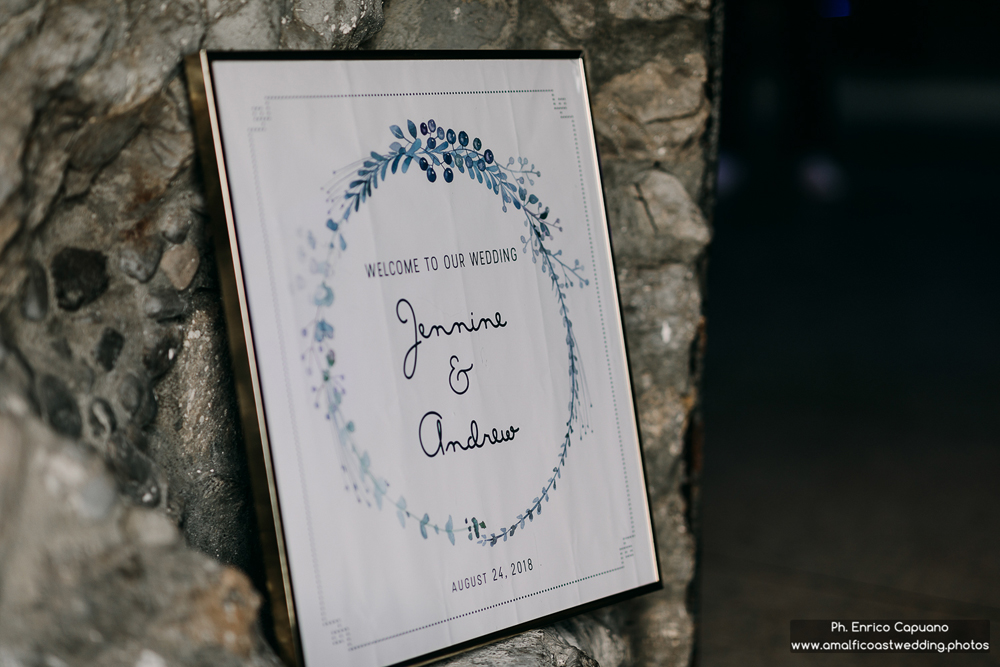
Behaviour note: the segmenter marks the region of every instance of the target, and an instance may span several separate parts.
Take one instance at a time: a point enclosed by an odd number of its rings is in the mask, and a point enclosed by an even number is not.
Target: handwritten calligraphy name
[[[470,435],[465,442],[458,440],[450,440],[445,444],[443,432],[442,416],[435,411],[429,411],[422,417],[418,426],[418,439],[423,453],[430,458],[434,458],[439,454],[443,455],[450,451],[455,452],[459,450],[468,451],[482,448],[487,444],[497,444],[514,440],[516,434],[521,429],[511,426],[505,430],[499,430],[495,428],[489,431],[484,431],[480,439],[479,427],[476,420],[470,421]],[[425,441],[425,433],[429,434]]]
[[[403,362],[403,374],[406,379],[412,379],[416,370],[419,344],[434,336],[450,336],[456,333],[471,333],[492,328],[503,328],[508,324],[497,311],[493,318],[480,318],[477,322],[471,314],[469,322],[455,321],[448,327],[439,324],[435,324],[428,327],[417,319],[412,305],[406,298],[402,298],[397,301],[396,310],[397,317],[401,324],[412,324],[413,334],[413,342],[406,352]]]

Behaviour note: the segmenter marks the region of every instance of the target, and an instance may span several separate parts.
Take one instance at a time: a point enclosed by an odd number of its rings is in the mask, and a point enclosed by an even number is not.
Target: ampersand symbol
[[[458,356],[452,355],[450,359],[450,364],[451,370],[449,374],[449,385],[456,394],[461,395],[468,391],[470,384],[468,373],[473,369],[473,363],[467,368],[459,368],[455,366],[459,361]],[[456,386],[457,383],[460,387],[464,378],[464,387],[460,391]]]

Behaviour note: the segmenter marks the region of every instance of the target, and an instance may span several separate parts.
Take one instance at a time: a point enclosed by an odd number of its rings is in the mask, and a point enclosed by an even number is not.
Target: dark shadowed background
[[[732,0],[726,3],[719,195],[708,275],[708,349],[704,382],[706,437],[703,487],[699,665],[1000,665],[1000,648],[987,655],[791,655],[788,647],[789,620],[803,618],[991,618],[996,636],[1000,611],[1000,287],[997,258],[1000,194],[1000,3],[855,0]]]

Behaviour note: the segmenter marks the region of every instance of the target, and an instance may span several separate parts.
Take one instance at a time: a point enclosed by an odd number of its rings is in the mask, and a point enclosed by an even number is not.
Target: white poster
[[[390,665],[434,654],[659,581],[583,67],[579,58],[373,60],[229,59],[221,55],[210,65],[234,219],[303,653],[307,665]]]

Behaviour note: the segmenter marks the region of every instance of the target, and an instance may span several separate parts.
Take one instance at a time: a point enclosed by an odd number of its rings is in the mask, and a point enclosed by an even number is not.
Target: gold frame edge
[[[278,495],[271,455],[245,291],[234,217],[226,172],[220,127],[215,103],[208,52],[203,50],[185,57],[185,66],[199,155],[201,159],[209,217],[209,226],[214,245],[221,289],[223,310],[258,525],[277,649],[282,660],[291,667],[304,667]]]

